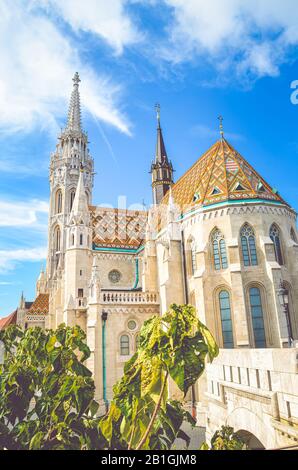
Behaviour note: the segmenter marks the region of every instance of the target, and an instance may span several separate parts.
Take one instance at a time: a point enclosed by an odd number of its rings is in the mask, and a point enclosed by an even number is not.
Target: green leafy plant
[[[183,408],[181,402],[169,400],[167,384],[169,377],[185,396],[190,387],[196,382],[204,370],[206,355],[212,360],[218,353],[218,348],[210,332],[198,319],[194,307],[187,305],[180,306],[173,304],[164,316],[155,316],[145,322],[141,331],[138,351],[125,365],[123,378],[114,386],[114,397],[108,414],[100,421],[100,429],[110,448],[118,448],[120,443],[122,448],[135,449],[169,449],[176,438],[183,438],[188,444],[189,438],[181,429],[182,422],[186,420],[194,424],[192,417]]]
[[[203,372],[207,353],[211,361],[218,353],[218,348],[210,332],[197,318],[195,309],[188,305],[173,305],[163,317],[156,316],[145,322],[141,330],[138,352],[125,364],[123,377],[114,387],[114,397],[107,414],[103,417],[97,417],[98,405],[94,400],[94,382],[88,369],[84,364],[90,353],[85,341],[85,334],[78,325],[72,328],[61,325],[56,331],[31,328],[25,331],[14,325],[0,332],[0,338],[5,346],[4,362],[0,367],[0,448],[15,449],[170,449],[176,438],[182,438],[189,444],[189,437],[180,429],[184,421],[195,423],[180,401],[170,399],[168,393],[169,379],[179,389],[184,397]]]
[[[0,338],[5,346],[5,361],[0,367],[0,448],[15,449],[96,449],[105,445],[105,440],[101,438],[95,417],[98,406],[94,399],[94,383],[90,372],[83,363],[89,355],[89,349],[85,343],[85,334],[78,326],[71,328],[61,325],[56,331],[31,328],[25,331],[15,325],[0,332]]]
[[[233,427],[226,426],[222,426],[221,429],[216,431],[211,439],[210,446],[206,443],[202,444],[201,450],[245,450],[246,448],[245,444],[234,431]]]

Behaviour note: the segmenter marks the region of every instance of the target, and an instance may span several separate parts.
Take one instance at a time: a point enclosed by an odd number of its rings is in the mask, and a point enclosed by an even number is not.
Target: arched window
[[[223,344],[223,348],[234,348],[233,330],[231,314],[230,295],[228,291],[222,290],[219,294],[219,301],[221,321],[222,330]]]
[[[190,249],[191,249],[191,264],[192,274],[194,274],[197,268],[196,255],[196,248],[195,243],[196,242],[192,241]]]
[[[120,355],[122,355],[126,356],[130,354],[130,345],[129,336],[126,334],[122,334],[120,338]]]
[[[250,308],[251,314],[253,331],[255,347],[258,348],[266,348],[266,342],[264,322],[262,304],[261,298],[260,289],[256,287],[253,287],[249,289]]]
[[[74,234],[72,234],[71,237],[71,246],[75,245],[74,244]]]
[[[217,270],[226,269],[228,266],[226,248],[224,237],[220,230],[216,229],[218,230],[213,231],[212,236],[212,237],[213,258],[215,270]]]
[[[75,190],[73,190],[75,189],[71,190],[70,195],[70,212],[72,209],[73,203],[75,196]]]
[[[258,264],[257,253],[256,249],[255,236],[254,232],[252,228],[249,224],[245,224],[242,228],[240,233],[241,237],[241,243],[242,251],[244,266],[254,266]]]
[[[295,231],[293,227],[292,226],[290,233],[290,234],[292,241],[295,241],[293,242],[297,243],[297,236]]]
[[[80,245],[83,245],[83,234],[80,234]]]
[[[54,243],[55,251],[58,252],[60,251],[60,244],[61,236],[60,229],[58,226],[55,230],[54,235]]]
[[[281,247],[280,232],[279,228],[274,224],[273,224],[270,229],[269,235],[274,244],[275,255],[276,261],[277,261],[279,265],[283,265],[283,259]]]
[[[56,200],[55,207],[56,211],[54,212],[58,213],[61,213],[62,211],[62,194],[61,190],[58,190],[56,194]]]

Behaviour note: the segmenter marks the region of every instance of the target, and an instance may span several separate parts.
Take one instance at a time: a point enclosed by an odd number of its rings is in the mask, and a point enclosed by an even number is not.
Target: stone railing
[[[87,305],[87,298],[85,297],[77,297],[76,300],[76,308],[79,309],[86,309]]]
[[[101,303],[108,304],[158,304],[159,302],[158,294],[154,292],[125,291],[104,291],[106,292],[101,292],[100,297]]]

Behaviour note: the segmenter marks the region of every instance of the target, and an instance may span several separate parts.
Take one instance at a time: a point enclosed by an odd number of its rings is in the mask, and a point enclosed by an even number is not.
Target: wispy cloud
[[[165,59],[175,64],[183,63],[202,59],[213,66],[221,75],[229,76],[232,81],[241,79],[245,81],[267,76],[278,76],[280,66],[289,58],[291,47],[298,44],[298,34],[297,29],[298,17],[297,2],[293,0],[284,0],[283,2],[263,0],[251,0],[247,3],[240,0],[208,0],[164,0],[165,4],[171,9],[172,19],[168,27],[168,37],[160,52]]]
[[[18,263],[23,262],[35,262],[43,260],[46,258],[47,248],[45,247],[37,247],[33,248],[10,250],[0,250],[0,273],[2,274],[7,272],[15,268]]]
[[[28,202],[14,201],[0,201],[0,227],[35,227],[40,224],[39,216],[48,213],[48,203],[44,201],[40,200],[33,200]],[[44,225],[46,229],[46,219]]]
[[[51,18],[46,16],[43,10],[37,7],[37,2],[33,2],[17,0],[13,2],[2,0],[0,4],[0,57],[1,65],[0,88],[0,132],[4,133],[23,131],[30,131],[35,127],[51,129],[57,129],[57,120],[65,115],[66,98],[70,93],[71,78],[76,70],[80,72],[82,79],[82,102],[88,111],[100,119],[124,132],[129,133],[129,121],[119,109],[119,101],[122,91],[122,87],[105,74],[96,71],[86,64],[81,56],[78,45],[72,36],[62,33]],[[73,5],[73,2],[60,2],[64,4],[62,14],[69,18],[71,26],[84,29],[87,23],[74,15],[70,17],[70,3]],[[95,2],[82,2],[76,1],[77,7],[74,11],[83,10],[88,11],[88,3],[92,4],[95,10]],[[103,5],[99,5],[98,16],[103,9]],[[111,29],[111,33],[117,35],[117,29]],[[127,41],[132,40],[127,33]],[[121,52],[120,42],[117,51]],[[125,36],[121,41],[125,44]],[[119,16],[119,23],[121,18],[121,10]],[[51,4],[56,2],[45,2]]]

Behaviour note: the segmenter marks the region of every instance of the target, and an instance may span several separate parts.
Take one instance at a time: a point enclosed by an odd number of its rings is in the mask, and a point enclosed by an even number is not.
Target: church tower
[[[66,228],[73,205],[80,174],[80,169],[83,164],[84,170],[84,185],[88,204],[91,204],[92,197],[93,177],[93,159],[89,154],[87,134],[82,130],[79,85],[80,79],[78,73],[75,73],[73,80],[73,89],[71,95],[66,127],[62,130],[57,143],[55,152],[51,154],[50,169],[50,198],[49,221],[48,259],[47,268],[47,281],[57,278],[57,269],[64,269],[66,242]]]
[[[151,165],[152,185],[153,201],[154,205],[159,204],[166,193],[169,189],[173,183],[173,167],[171,162],[168,158],[164,143],[162,131],[160,123],[160,106],[156,104],[157,116],[157,139],[155,157]]]

